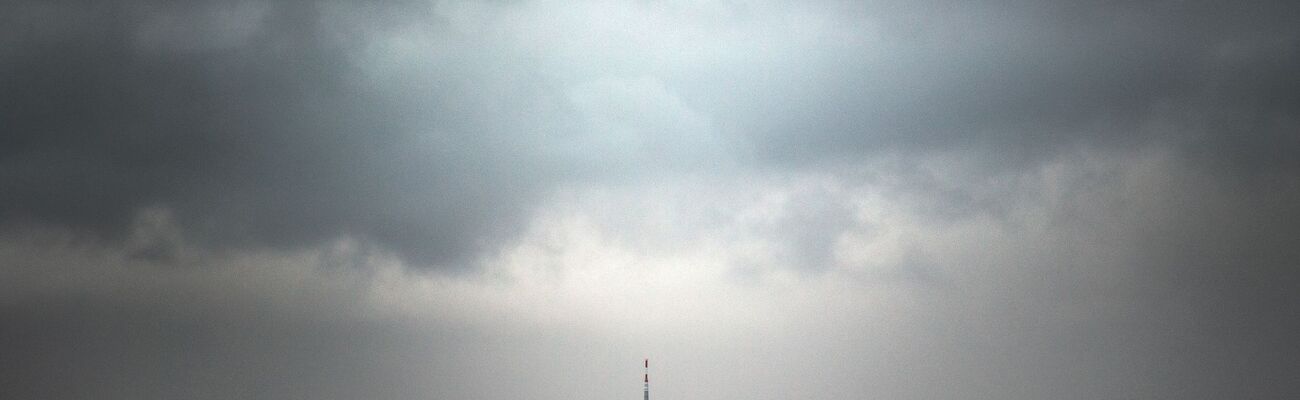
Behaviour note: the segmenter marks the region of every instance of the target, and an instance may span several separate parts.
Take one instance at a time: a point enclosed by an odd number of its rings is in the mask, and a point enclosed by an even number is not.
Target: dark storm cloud
[[[462,102],[453,92],[436,92],[418,100],[377,92],[355,79],[344,44],[329,40],[320,5],[313,2],[266,3],[243,2],[93,2],[85,3],[10,3],[4,13],[18,24],[7,27],[0,107],[5,123],[0,152],[0,210],[5,221],[54,222],[119,237],[140,208],[154,206],[172,208],[190,235],[217,244],[244,246],[298,246],[349,234],[372,240],[414,258],[417,264],[456,261],[492,237],[508,232],[516,213],[535,190],[540,166],[512,147],[506,132],[494,131],[471,113],[457,112]],[[393,2],[394,14],[418,8]],[[427,109],[408,106],[420,100]]]
[[[732,398],[1295,398],[1300,392],[1294,342],[1300,283],[1300,134],[1300,7],[1293,2],[903,2],[699,3],[191,1],[5,2],[0,14],[0,398],[608,398],[628,394],[617,365],[652,346],[680,357],[677,396]],[[413,275],[389,254],[413,264],[482,266],[481,276]],[[568,363],[564,368],[538,368],[545,356]]]
[[[1295,70],[1300,64],[1300,33],[1291,21],[1300,15],[1300,8],[1289,2],[1218,3],[1214,2],[1140,2],[1106,6],[1068,2],[983,2],[979,3],[911,2],[902,5],[868,2],[844,7],[867,28],[857,32],[868,38],[855,45],[837,43],[831,38],[791,52],[790,57],[754,71],[777,74],[782,79],[720,71],[700,86],[762,101],[718,102],[722,114],[732,113],[754,136],[761,160],[799,163],[834,156],[851,159],[892,150],[981,152],[990,160],[1021,168],[1080,147],[1124,148],[1154,141],[1189,147],[1211,161],[1295,168],[1280,151],[1297,148],[1294,117],[1298,108]],[[1150,127],[1158,123],[1174,123],[1170,130]],[[765,84],[745,85],[744,80]]]
[[[348,234],[377,242],[425,264],[456,261],[510,234],[533,198],[556,181],[593,178],[620,181],[666,166],[709,167],[720,154],[700,147],[728,146],[726,153],[762,164],[820,165],[829,160],[858,160],[886,153],[972,152],[990,164],[1029,168],[1077,147],[1120,148],[1154,142],[1185,148],[1188,155],[1253,173],[1279,168],[1295,170],[1297,87],[1297,7],[1286,3],[1076,5],[1072,3],[855,3],[802,6],[801,12],[817,15],[827,31],[802,43],[778,36],[754,38],[779,48],[712,64],[694,61],[668,67],[661,80],[607,80],[605,74],[635,74],[613,56],[590,53],[548,55],[556,43],[599,43],[600,38],[545,30],[533,50],[484,29],[456,33],[450,16],[436,15],[433,4],[391,1],[354,6],[339,3],[223,1],[128,2],[18,2],[7,5],[1,106],[6,125],[0,149],[3,220],[53,222],[119,236],[140,208],[173,208],[188,236],[219,245],[301,246]],[[389,80],[368,79],[372,34],[414,28],[450,45],[443,56],[398,57]],[[802,14],[740,5],[701,24],[787,22]],[[541,71],[581,61],[560,57],[595,58],[588,73]],[[522,5],[479,6],[487,12]],[[507,31],[525,37],[537,32]]]

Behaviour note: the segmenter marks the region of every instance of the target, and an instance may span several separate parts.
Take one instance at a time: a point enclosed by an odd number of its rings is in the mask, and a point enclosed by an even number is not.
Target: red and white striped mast
[[[644,390],[643,392],[644,396],[644,400],[649,400],[649,395],[648,372],[648,358],[646,358],[644,362],[645,372],[643,379],[644,381]]]

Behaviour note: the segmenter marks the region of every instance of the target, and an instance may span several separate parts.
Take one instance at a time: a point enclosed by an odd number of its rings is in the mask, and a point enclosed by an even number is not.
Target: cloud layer
[[[656,358],[654,391],[665,398],[1285,398],[1300,395],[1295,349],[1300,223],[1300,28],[1300,7],[1284,2],[1083,5],[1066,2],[769,2],[141,1],[13,2],[0,6],[0,346],[0,392],[19,398],[613,398],[638,395],[639,357]]]

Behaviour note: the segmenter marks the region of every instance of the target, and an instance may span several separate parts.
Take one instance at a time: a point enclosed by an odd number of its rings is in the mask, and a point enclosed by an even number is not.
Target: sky
[[[18,399],[639,399],[643,358],[650,358],[651,398],[664,400],[791,399],[1274,399],[1300,397],[1300,82],[1300,3],[1277,1],[619,1],[12,0],[0,4],[0,397]]]

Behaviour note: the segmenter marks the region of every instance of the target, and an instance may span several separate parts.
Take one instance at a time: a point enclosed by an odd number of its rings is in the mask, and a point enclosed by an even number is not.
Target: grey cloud
[[[1131,5],[1111,7],[1057,3],[818,3],[786,8],[757,4],[690,8],[666,4],[626,4],[565,14],[547,4],[380,2],[376,3],[132,2],[107,3],[16,3],[7,6],[12,23],[5,48],[3,169],[3,218],[80,226],[118,237],[134,214],[145,207],[171,208],[190,235],[220,246],[303,246],[350,234],[402,252],[420,264],[456,264],[512,235],[535,199],[562,182],[625,182],[656,171],[700,171],[733,164],[820,168],[829,163],[854,163],[886,155],[970,154],[998,174],[1038,165],[1079,148],[1176,147],[1191,157],[1251,174],[1294,171],[1296,97],[1297,33],[1290,23],[1298,10],[1287,3]],[[632,28],[596,24],[573,26],[570,34],[547,23],[637,22],[629,13],[644,13],[669,25]]]
[[[947,224],[912,239],[917,253],[902,257],[896,273],[920,275],[884,279],[942,279],[942,285],[860,284],[836,265],[780,285],[760,278],[740,287],[689,281],[690,295],[732,306],[701,311],[702,304],[681,303],[673,310],[722,318],[760,308],[760,319],[734,327],[703,320],[637,334],[617,320],[582,320],[576,328],[521,320],[533,310],[478,310],[469,303],[402,298],[402,290],[375,285],[362,268],[323,269],[310,258],[269,258],[239,270],[240,259],[178,272],[124,256],[116,248],[13,236],[0,243],[0,256],[22,267],[0,269],[0,334],[6,392],[26,397],[107,398],[229,397],[250,398],[337,398],[512,397],[571,398],[637,396],[640,351],[665,360],[654,372],[656,397],[776,398],[799,395],[854,399],[863,393],[900,398],[1099,398],[1144,395],[1157,398],[1284,398],[1296,393],[1291,337],[1298,271],[1292,267],[1296,186],[1251,193],[1229,185],[1205,185],[1204,173],[1176,158],[1154,163],[1140,153],[1097,160],[1065,160],[1066,173],[1019,189],[1036,199],[1017,208],[1038,212],[977,221],[964,237],[941,234]],[[687,255],[701,238],[653,228],[664,204],[707,216],[738,202],[725,187],[702,199],[657,202],[652,195],[628,194],[645,202],[609,215],[592,214],[595,239],[626,231],[641,231],[646,243],[610,243],[649,261],[673,246]],[[851,199],[841,191],[804,190],[820,201],[792,195],[790,204],[828,202],[804,212],[781,210],[780,229],[748,233],[779,244],[804,233],[785,231],[802,223],[815,225]],[[597,259],[561,272],[607,284],[627,279]],[[621,293],[590,304],[547,303],[537,320],[562,319],[629,294]],[[458,309],[431,319],[374,306],[369,296],[393,296],[410,308]],[[155,215],[136,223],[137,234],[167,236],[165,218]],[[529,294],[489,284],[472,286],[496,296],[534,300]],[[543,231],[541,238],[569,252],[588,244],[565,241]],[[575,260],[612,251],[600,248],[560,259]],[[906,210],[908,194],[900,194],[895,206]],[[649,276],[651,286],[673,277]],[[561,295],[577,289],[560,283]],[[929,213],[922,205],[909,213]]]
[[[1081,147],[1123,148],[1153,142],[1184,142],[1212,162],[1229,157],[1243,162],[1265,156],[1273,166],[1289,165],[1267,149],[1296,148],[1286,133],[1297,106],[1292,95],[1295,77],[1280,71],[1294,69],[1299,35],[1289,22],[1299,12],[1292,4],[1269,2],[1227,5],[1207,3],[1139,3],[1111,6],[1045,2],[996,2],[954,4],[923,2],[897,6],[861,2],[850,15],[862,19],[844,23],[856,43],[828,33],[776,59],[753,58],[757,66],[743,71],[717,70],[688,86],[737,98],[762,100],[710,103],[724,106],[715,110],[751,130],[760,160],[799,164],[812,160],[857,159],[885,152],[978,151],[991,161],[1018,168],[1039,163]],[[1173,133],[1143,128],[1167,121],[1169,112],[1182,125]],[[1221,124],[1235,125],[1249,134],[1227,134]],[[1272,121],[1244,127],[1243,121]]]
[[[2,149],[4,193],[0,199],[5,221],[35,220],[91,228],[110,237],[120,236],[135,213],[144,207],[170,207],[192,236],[219,245],[301,246],[349,234],[402,251],[420,264],[457,262],[492,237],[505,233],[548,169],[510,145],[508,134],[465,119],[455,92],[432,92],[430,110],[401,105],[416,100],[377,92],[356,79],[345,50],[327,38],[321,7],[314,3],[195,2],[191,3],[125,2],[71,6],[75,11],[46,13],[51,24],[76,25],[49,36],[36,29],[17,31],[32,38],[6,49],[12,60],[6,68],[2,101],[6,126]],[[5,7],[21,11],[42,5],[18,3]]]
[[[1104,5],[1069,2],[727,2],[294,2],[144,1],[9,2],[0,6],[0,358],[0,396],[70,398],[508,398],[609,398],[627,394],[619,364],[654,349],[677,359],[663,396],[737,398],[1287,398],[1300,396],[1295,348],[1300,224],[1300,74],[1300,8],[1292,2],[1140,2]],[[385,286],[386,272],[426,284],[424,270],[382,269],[387,254],[417,266],[481,266],[483,274],[444,277],[415,295]],[[592,309],[691,314],[685,327],[644,322],[654,333],[631,332],[626,319],[583,321]],[[521,264],[545,263],[550,275],[497,278],[492,256],[520,243]],[[631,278],[660,283],[636,288],[656,295],[680,278],[682,299],[630,300],[601,291]],[[837,187],[788,188],[790,176],[825,177]],[[699,261],[700,269],[656,269],[649,264]],[[896,247],[870,248],[885,233],[901,231]],[[868,207],[888,207],[881,219],[859,215]],[[780,205],[762,204],[773,193],[789,196]],[[434,316],[402,315],[409,307]]]
[[[51,229],[0,235],[0,256],[6,261],[0,272],[0,364],[0,389],[7,397],[74,398],[375,398],[380,399],[441,398],[506,398],[529,392],[552,399],[578,393],[590,397],[609,397],[619,385],[611,379],[606,385],[582,383],[587,377],[569,376],[570,381],[543,385],[541,371],[570,371],[597,365],[607,367],[630,355],[599,352],[593,346],[608,349],[608,338],[594,338],[583,332],[553,331],[518,323],[500,323],[470,309],[448,310],[439,302],[399,305],[416,309],[415,314],[383,306],[374,296],[400,296],[412,287],[382,288],[375,274],[384,263],[367,256],[370,250],[346,244],[310,251],[217,254],[192,260],[197,268],[177,268],[177,262],[134,257],[118,246],[101,244],[68,230]],[[149,235],[167,225],[165,218],[155,215],[137,224],[132,234]],[[358,259],[367,268],[336,268],[334,264]],[[429,318],[417,310],[424,306],[439,318]]]

